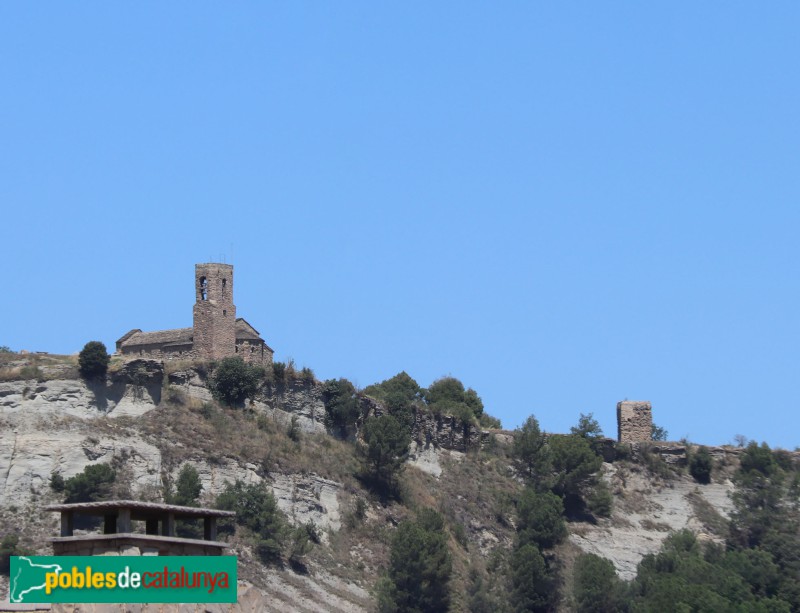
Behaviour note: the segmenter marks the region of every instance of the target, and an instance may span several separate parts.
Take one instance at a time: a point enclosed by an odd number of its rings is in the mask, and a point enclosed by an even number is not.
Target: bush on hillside
[[[350,427],[354,426],[359,416],[359,405],[354,385],[346,379],[342,378],[337,380],[329,380],[325,382],[322,392],[322,396],[326,412],[326,419],[329,429],[342,438],[346,438]]]
[[[434,382],[424,393],[424,399],[435,414],[468,415],[476,421],[480,420],[484,407],[481,399],[473,389],[465,389],[463,383],[454,377],[444,377]]]
[[[79,354],[79,371],[82,376],[87,379],[101,379],[105,377],[107,373],[110,357],[104,344],[98,341],[89,341],[84,347]]]
[[[380,383],[371,385],[364,389],[364,393],[384,403],[389,413],[395,417],[406,427],[410,429],[414,419],[414,412],[417,406],[422,400],[422,390],[415,380],[404,371]]]
[[[209,382],[209,386],[216,399],[230,406],[240,405],[248,398],[254,398],[264,377],[264,369],[257,365],[245,363],[241,357],[236,356],[222,359],[214,371]]]
[[[564,506],[561,498],[550,492],[540,492],[529,486],[523,492],[517,505],[518,521],[517,528],[520,545],[532,544],[541,549],[548,549],[563,541],[567,534],[566,524],[563,517]]]
[[[651,426],[651,441],[667,441],[668,437],[668,431],[662,427],[652,423]]]
[[[198,506],[198,500],[203,487],[199,477],[199,474],[195,467],[187,463],[182,466],[177,479],[174,492],[169,487],[166,498],[167,503],[183,506]]]
[[[520,472],[529,480],[540,480],[549,475],[550,467],[549,457],[544,433],[540,430],[539,423],[535,416],[531,415],[526,420],[522,426],[515,431],[512,449],[512,455],[516,461]]]
[[[712,459],[706,447],[700,447],[697,451],[691,454],[689,465],[689,472],[696,481],[703,484],[708,484],[711,478],[712,464]]]
[[[234,511],[236,515],[236,523],[247,528],[253,533],[255,540],[255,550],[263,562],[268,563],[277,561],[282,553],[288,531],[287,519],[278,507],[275,497],[264,483],[248,485],[237,479],[234,484],[228,483],[223,491],[216,499],[216,508]]]
[[[364,446],[360,448],[363,459],[371,476],[379,482],[385,485],[391,485],[396,475],[400,471],[407,456],[410,443],[410,434],[400,421],[391,415],[383,415],[379,417],[370,417],[365,421],[363,430]]]
[[[66,494],[65,502],[70,503],[101,501],[110,497],[111,489],[116,477],[116,471],[108,464],[87,465],[84,470],[64,482],[64,490]]]
[[[389,569],[386,579],[379,584],[378,591],[379,610],[383,612],[396,611],[423,611],[433,613],[443,613],[449,609],[450,599],[449,580],[453,569],[442,516],[431,509],[423,509],[416,520],[401,522],[392,538]]]
[[[618,577],[611,561],[594,554],[581,554],[576,561],[574,571],[574,588],[573,592],[577,607],[578,613],[600,613],[625,610],[625,585]]]
[[[31,555],[33,552],[20,547],[19,544],[19,537],[15,534],[6,534],[0,542],[0,575],[9,576],[10,568],[10,556]]]

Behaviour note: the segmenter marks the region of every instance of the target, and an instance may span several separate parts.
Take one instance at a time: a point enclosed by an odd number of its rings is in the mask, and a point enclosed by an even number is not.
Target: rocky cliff
[[[359,468],[351,446],[326,435],[320,383],[305,379],[272,384],[243,409],[222,409],[213,404],[202,369],[186,368],[166,374],[159,362],[139,360],[122,365],[102,384],[87,384],[74,376],[61,379],[57,368],[35,378],[0,381],[0,533],[20,531],[24,544],[43,554],[49,553],[47,539],[57,533],[56,517],[40,512],[42,506],[59,500],[48,484],[53,472],[69,478],[93,463],[111,463],[118,471],[118,495],[156,500],[186,462],[198,469],[207,503],[232,480],[268,484],[289,521],[297,525],[314,523],[322,538],[303,573],[288,567],[266,567],[258,562],[246,542],[235,537],[230,546],[240,559],[242,578],[258,589],[247,598],[271,595],[263,610],[300,611],[316,610],[365,611],[373,607],[370,589],[387,562],[389,534],[410,511],[404,503],[376,499],[355,478]],[[625,458],[618,458],[612,440],[603,445],[603,473],[615,496],[613,516],[595,523],[573,522],[562,554],[568,558],[570,549],[597,553],[612,560],[622,578],[631,578],[641,557],[657,551],[668,532],[688,526],[709,540],[720,540],[731,505],[728,496],[732,486],[723,470],[710,485],[698,485],[685,474],[662,469],[687,462],[685,445],[631,446]],[[467,556],[487,557],[495,547],[508,548],[513,540],[513,510],[507,503],[520,486],[506,453],[511,433],[468,430],[456,419],[419,412],[415,417],[412,448],[405,480],[407,501],[441,509],[450,525],[463,527],[463,543],[455,560],[457,581],[465,582]],[[722,447],[711,451],[720,465],[735,464],[735,451]],[[372,399],[362,398],[362,415],[380,414],[384,408]],[[293,422],[303,436],[286,436]]]

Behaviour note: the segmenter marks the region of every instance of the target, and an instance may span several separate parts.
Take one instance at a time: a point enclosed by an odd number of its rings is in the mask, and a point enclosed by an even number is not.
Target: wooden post
[[[117,519],[116,515],[112,514],[106,514],[104,517],[104,534],[112,534],[117,532]]]
[[[151,535],[159,535],[159,522],[158,518],[150,518],[146,520],[146,534]]]
[[[162,536],[175,536],[175,519],[173,513],[169,513],[166,518],[162,522]]]
[[[215,541],[217,538],[217,528],[216,517],[204,517],[204,540]]]
[[[72,511],[61,511],[61,537],[68,537],[73,536],[74,519]]]
[[[129,508],[121,508],[118,510],[117,521],[117,533],[131,533],[131,512]]]

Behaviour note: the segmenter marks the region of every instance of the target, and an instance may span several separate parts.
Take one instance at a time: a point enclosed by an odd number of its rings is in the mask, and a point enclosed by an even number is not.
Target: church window
[[[199,280],[200,299],[204,301],[208,299],[208,283],[206,277],[201,277]]]
[[[224,298],[226,295],[226,290],[227,280],[223,278],[222,281],[222,297]]]

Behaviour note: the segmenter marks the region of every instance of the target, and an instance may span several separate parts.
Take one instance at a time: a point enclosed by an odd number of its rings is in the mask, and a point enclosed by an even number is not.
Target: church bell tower
[[[215,360],[235,355],[235,344],[236,308],[233,302],[233,265],[217,263],[207,263],[195,265],[195,284],[196,300],[193,310],[193,348],[197,358]]]

